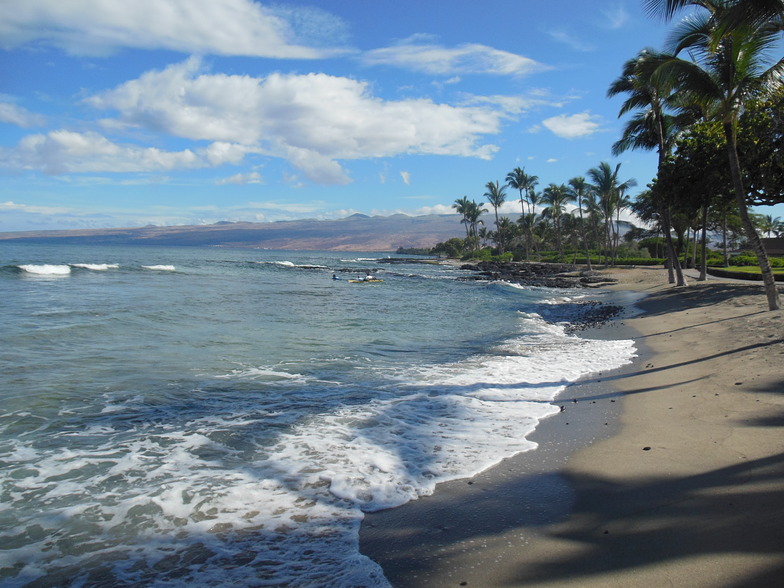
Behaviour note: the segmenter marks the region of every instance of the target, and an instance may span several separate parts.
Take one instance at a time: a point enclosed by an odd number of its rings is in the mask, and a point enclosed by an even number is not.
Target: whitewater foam
[[[71,274],[71,268],[69,265],[59,264],[25,264],[17,266],[19,269],[29,274],[45,276],[63,276]]]

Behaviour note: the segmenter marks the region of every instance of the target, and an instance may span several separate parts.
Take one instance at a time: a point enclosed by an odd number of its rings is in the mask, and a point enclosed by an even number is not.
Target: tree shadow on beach
[[[675,287],[655,292],[646,297],[637,305],[645,311],[646,316],[654,316],[668,314],[675,310],[708,307],[733,299],[737,300],[739,305],[749,306],[753,308],[759,307],[753,312],[764,311],[767,307],[764,290],[761,284],[752,285],[741,283],[717,282],[695,282],[686,287]]]
[[[494,577],[492,557],[482,558],[481,547],[501,535],[520,544],[518,563],[493,585],[515,586],[542,585],[598,580],[604,575],[675,564],[690,557],[716,561],[724,555],[781,556],[784,543],[784,516],[780,507],[784,498],[784,452],[771,456],[688,476],[664,476],[621,481],[589,475],[544,473],[527,477],[467,498],[461,496],[434,509],[424,501],[418,506],[414,503],[396,530],[404,545],[417,547],[403,550],[387,540],[384,545],[362,542],[374,558],[378,556],[394,586],[446,586],[443,575],[448,567],[455,581],[463,580],[448,560],[470,550],[472,573],[485,568],[486,577]],[[784,577],[784,557],[779,557],[780,566],[725,586],[753,586],[774,585]],[[538,536],[562,548],[526,557],[527,539]]]
[[[569,482],[575,488],[578,498],[573,514],[565,524],[556,526],[552,536],[582,546],[578,554],[526,565],[517,570],[515,581],[522,583],[538,578],[556,579],[579,578],[695,556],[720,557],[723,553],[781,555],[784,538],[780,505],[784,496],[784,453],[690,476],[666,477],[638,483],[625,483],[589,476],[569,475]],[[784,566],[773,573],[782,578]]]

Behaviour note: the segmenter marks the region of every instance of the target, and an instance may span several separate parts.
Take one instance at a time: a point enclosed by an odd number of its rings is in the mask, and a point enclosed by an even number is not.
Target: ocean
[[[204,247],[180,248],[25,244],[0,241],[0,295],[3,316],[0,349],[0,586],[348,586],[388,587],[382,568],[359,552],[358,532],[365,512],[393,507],[432,493],[438,482],[471,476],[514,454],[536,448],[526,437],[545,418],[560,410],[553,401],[568,384],[590,373],[618,368],[636,356],[633,341],[585,339],[567,329],[584,302],[604,299],[599,291],[556,290],[460,279],[467,272],[452,266],[417,263],[380,263],[387,253],[295,252]],[[369,271],[384,282],[349,283]]]

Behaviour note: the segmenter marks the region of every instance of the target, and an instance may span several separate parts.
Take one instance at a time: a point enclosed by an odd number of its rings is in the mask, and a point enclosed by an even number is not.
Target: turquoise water
[[[379,263],[386,254],[261,251],[214,248],[112,247],[0,243],[0,297],[3,301],[3,328],[0,334],[0,484],[0,581],[3,585],[130,586],[387,586],[381,568],[358,552],[358,527],[365,511],[392,507],[432,492],[437,482],[472,475],[512,454],[536,447],[524,438],[541,419],[559,410],[551,402],[566,384],[586,374],[626,364],[635,352],[631,341],[592,341],[564,333],[564,324],[585,294],[456,279],[466,273],[448,266]],[[352,284],[347,281],[370,271],[385,281],[375,284]]]

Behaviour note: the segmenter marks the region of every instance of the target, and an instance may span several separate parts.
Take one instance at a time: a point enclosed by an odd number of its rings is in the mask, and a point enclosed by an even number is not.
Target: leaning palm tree
[[[500,253],[503,253],[503,242],[504,244],[503,234],[499,223],[498,208],[502,206],[506,198],[505,187],[499,187],[498,180],[494,183],[489,181],[486,185],[487,191],[484,195],[488,200],[494,209],[496,221],[495,223],[498,234],[498,242]]]
[[[676,87],[683,100],[697,105],[713,120],[721,122],[726,140],[729,165],[735,197],[746,236],[758,258],[770,311],[780,309],[780,301],[769,259],[763,244],[753,225],[748,209],[737,147],[737,136],[740,113],[744,103],[752,96],[764,95],[781,88],[784,83],[784,57],[772,65],[767,62],[767,57],[780,41],[781,18],[730,28],[726,26],[728,8],[737,3],[720,0],[703,0],[698,3],[704,10],[683,21],[676,29],[671,42],[674,56],[687,51],[693,61],[673,56],[658,67],[655,75]]]
[[[635,113],[625,125],[622,138],[613,145],[612,152],[617,155],[629,149],[656,150],[658,155],[658,172],[660,176],[667,157],[673,147],[678,131],[692,120],[691,112],[687,110],[677,116],[669,113],[673,100],[672,87],[655,76],[658,67],[672,56],[649,49],[644,49],[636,57],[629,60],[624,64],[621,76],[612,82],[607,93],[609,97],[624,93],[627,97],[620,110],[619,117],[630,112]],[[673,243],[671,230],[672,220],[672,203],[667,197],[656,199],[662,209],[660,216],[662,222],[669,260],[668,268],[670,284],[676,282],[678,286],[685,286],[686,282]]]

